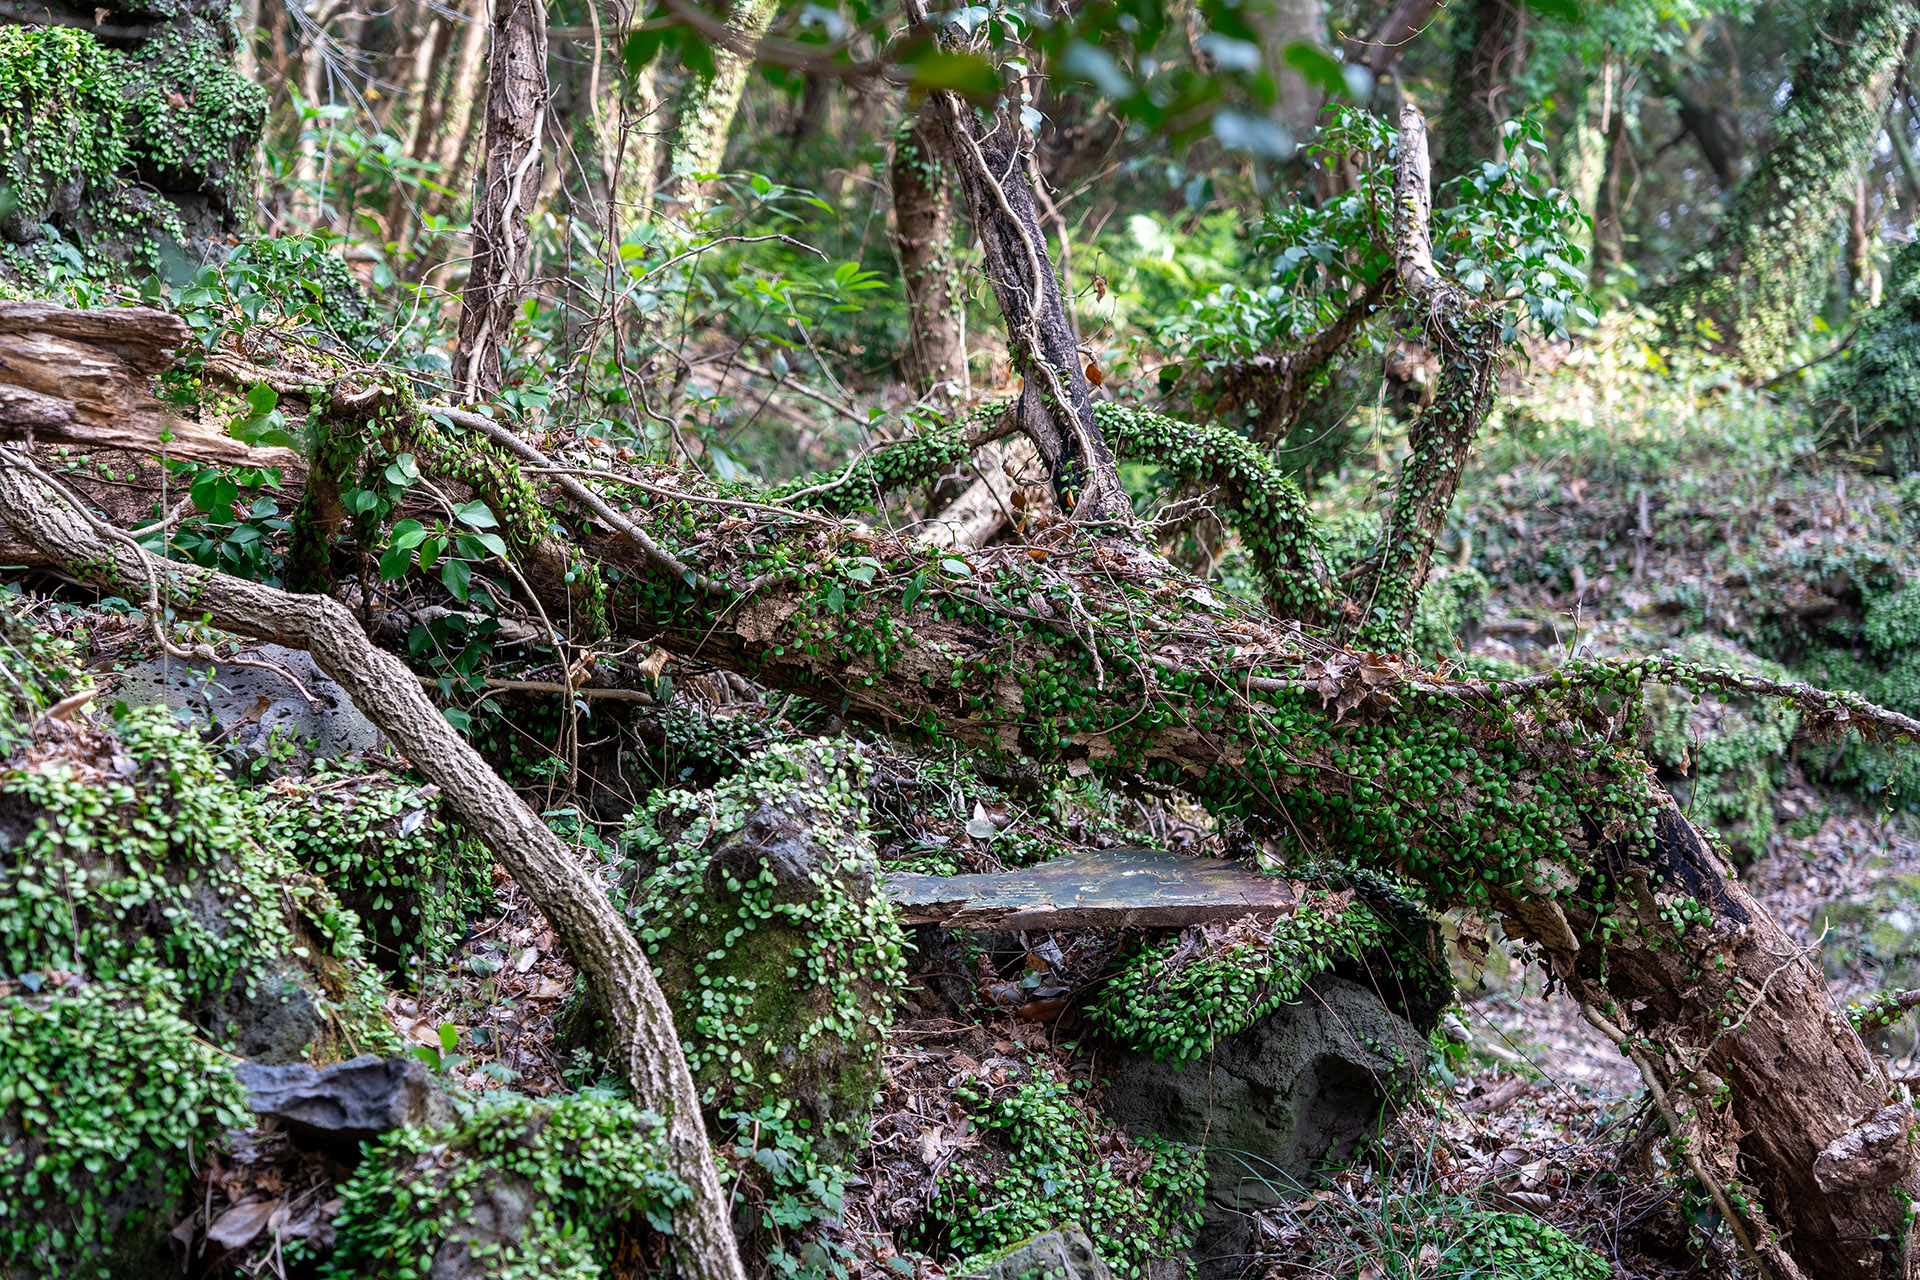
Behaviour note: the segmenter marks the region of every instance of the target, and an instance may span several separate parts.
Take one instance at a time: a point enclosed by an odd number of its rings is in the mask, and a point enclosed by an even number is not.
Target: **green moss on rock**
[[[1145,1280],[1151,1263],[1179,1254],[1192,1243],[1200,1223],[1199,1201],[1206,1175],[1198,1153],[1151,1137],[1131,1139],[1094,1117],[1069,1085],[1039,1076],[998,1092],[971,1081],[956,1092],[973,1117],[1002,1147],[989,1156],[960,1161],[940,1182],[931,1216],[950,1251],[965,1260],[955,1274],[972,1274],[1008,1248],[1062,1224],[1079,1224],[1118,1278]]]
[[[896,992],[904,984],[903,939],[896,915],[879,891],[864,795],[866,764],[854,746],[809,742],[771,748],[751,758],[739,774],[704,792],[658,792],[630,824],[626,840],[635,863],[628,909],[670,1001],[702,1103],[722,1113],[750,1112],[775,1099],[790,1103],[791,1119],[828,1153],[849,1148],[881,1082],[880,1052]]]
[[[325,881],[368,929],[381,967],[398,974],[415,967],[421,978],[437,969],[460,939],[467,918],[490,903],[492,858],[478,838],[440,817],[437,788],[423,787],[381,770],[363,772],[324,760],[306,778],[282,780],[262,796],[270,835],[303,867]]]
[[[170,973],[144,960],[127,967],[123,982],[99,983],[74,975],[35,994],[20,989],[0,1000],[0,1272],[21,1279],[101,1275],[104,1257],[117,1239],[152,1222],[154,1206],[167,1204],[183,1189],[196,1154],[203,1155],[227,1127],[247,1122],[244,1099],[225,1058],[174,1011],[183,996]]]
[[[331,1280],[423,1280],[430,1275],[486,1276],[493,1280],[596,1280],[633,1271],[616,1267],[616,1259],[650,1234],[670,1232],[672,1212],[690,1193],[667,1169],[664,1124],[614,1093],[591,1091],[542,1102],[513,1097],[490,1101],[462,1122],[444,1130],[405,1128],[372,1143],[357,1172],[340,1190],[342,1209],[335,1220],[336,1245],[320,1273]]]
[[[1282,1005],[1295,1000],[1311,980],[1341,962],[1356,960],[1386,940],[1388,929],[1374,912],[1344,895],[1313,893],[1291,914],[1266,924],[1252,917],[1225,926],[1199,927],[1137,945],[1089,1012],[1090,1023],[1129,1048],[1178,1063],[1205,1055],[1220,1037],[1234,1035]]]

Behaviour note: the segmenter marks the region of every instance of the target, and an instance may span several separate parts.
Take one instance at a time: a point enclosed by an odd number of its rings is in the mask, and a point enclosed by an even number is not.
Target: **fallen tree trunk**
[[[296,595],[231,576],[152,557],[126,536],[104,529],[17,447],[0,447],[0,517],[65,572],[133,600],[153,595],[235,633],[309,651],[319,668],[348,691],[354,703],[442,793],[455,816],[479,836],[545,915],[612,1023],[613,1055],[640,1105],[664,1117],[672,1168],[692,1195],[676,1217],[681,1264],[694,1276],[744,1280],[699,1107],[669,1011],[637,938],[601,888],[543,822],[447,723],[402,662],[372,645],[346,607],[326,596]]]
[[[714,585],[703,592],[668,572],[635,540],[547,494],[542,501],[579,530],[564,565],[610,569],[601,618],[605,630],[727,667],[875,726],[1100,774],[1119,786],[1180,787],[1222,814],[1255,817],[1297,846],[1405,877],[1434,905],[1498,911],[1542,950],[1585,1005],[1626,1037],[1683,1112],[1711,1172],[1765,1211],[1750,1234],[1780,1233],[1777,1275],[1878,1275],[1903,1246],[1913,1173],[1882,1146],[1848,1158],[1848,1140],[1893,1100],[1854,1030],[1830,1014],[1819,978],[1682,817],[1632,744],[1642,683],[1733,680],[1676,664],[1586,664],[1530,680],[1476,684],[1434,679],[1393,661],[1345,653],[1205,589],[1130,542],[1079,539],[1062,525],[1051,542],[968,552],[969,574],[954,574],[930,548],[796,511],[709,496],[682,476],[676,489],[613,477],[597,484],[606,507]],[[1771,684],[1756,691],[1794,699],[1813,726],[1853,724],[1912,736],[1920,727],[1842,695]],[[422,419],[410,441],[424,471],[470,475],[477,444]],[[302,642],[223,604],[213,616],[238,631]],[[569,589],[528,558],[529,583],[557,604]],[[83,574],[93,543],[45,547]],[[713,531],[714,500],[743,524],[723,537]],[[18,498],[5,504],[8,519],[33,527]],[[499,489],[478,491],[501,511],[511,499]]]

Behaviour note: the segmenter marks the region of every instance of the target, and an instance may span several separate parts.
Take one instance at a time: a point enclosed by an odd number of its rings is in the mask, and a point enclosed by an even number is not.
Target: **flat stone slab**
[[[893,874],[884,881],[884,893],[902,911],[905,923],[966,929],[1110,928],[1130,926],[1179,927],[1254,914],[1289,914],[1300,899],[1299,886],[1244,863],[1145,849],[1115,849],[1076,854],[1017,871],[944,877],[916,874]]]

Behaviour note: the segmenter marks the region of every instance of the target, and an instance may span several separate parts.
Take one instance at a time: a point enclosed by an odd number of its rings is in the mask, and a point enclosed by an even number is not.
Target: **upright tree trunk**
[[[1278,90],[1278,108],[1281,121],[1295,138],[1304,138],[1313,127],[1324,98],[1323,92],[1283,58],[1287,46],[1301,42],[1323,48],[1327,42],[1327,22],[1324,0],[1279,0],[1264,9],[1262,40],[1268,73],[1273,77]],[[1262,13],[1262,6],[1254,6],[1249,13]]]
[[[1443,184],[1487,161],[1501,158],[1503,126],[1518,105],[1511,99],[1524,55],[1524,14],[1519,0],[1471,0],[1458,20],[1454,56],[1439,133],[1440,147],[1434,161],[1435,178]]]
[[[486,106],[486,154],[475,188],[472,228],[473,248],[452,372],[456,384],[472,400],[487,400],[499,392],[502,375],[500,347],[508,339],[526,281],[529,246],[528,216],[538,193],[542,130],[547,104],[546,27],[542,0],[499,0],[493,25]]]
[[[1874,264],[1874,248],[1876,237],[1870,211],[1868,183],[1864,175],[1857,181],[1846,210],[1848,231],[1846,248],[1847,300],[1850,307],[1870,307],[1878,304],[1880,292],[1879,274]]]
[[[1058,502],[1076,521],[1130,521],[1131,508],[1110,450],[1095,421],[1089,385],[1035,207],[1027,159],[1032,140],[1011,110],[1002,106],[989,121],[949,91],[930,93],[967,199],[974,230],[983,247],[987,271],[1006,323],[1010,356],[1024,381],[1018,408],[1019,424],[1047,462]]]
[[[1609,120],[1616,70],[1611,57],[1604,60],[1599,72],[1588,84],[1577,106],[1563,160],[1565,185],[1582,211],[1595,211],[1605,171],[1608,143],[1605,128]],[[1593,255],[1594,227],[1578,223],[1569,238]]]
[[[1807,323],[1829,298],[1840,211],[1848,206],[1870,148],[1878,137],[1897,63],[1916,10],[1910,0],[1833,0],[1818,17],[1815,34],[1793,69],[1791,96],[1774,123],[1773,140],[1749,174],[1736,186],[1706,248],[1689,260],[1672,281],[1649,293],[1648,300],[1677,337],[1698,337],[1759,373],[1777,367]]]
[[[949,400],[965,396],[969,384],[962,299],[955,271],[952,222],[953,170],[932,100],[924,103],[894,147],[891,171],[895,223],[894,234],[908,306],[908,345],[903,357],[904,372],[909,383],[922,394],[939,390]]]
[[[715,72],[689,85],[679,106],[669,161],[669,182],[679,200],[695,201],[709,193],[708,181],[700,176],[721,171],[731,128],[753,59],[737,49],[754,45],[764,33],[776,9],[775,0],[737,0],[727,21],[728,38],[737,48],[719,47],[714,50]]]
[[[1630,160],[1631,141],[1626,128],[1626,95],[1632,83],[1632,72],[1620,65],[1614,87],[1614,93],[1602,126],[1605,142],[1603,171],[1593,204],[1592,255],[1589,264],[1589,281],[1596,288],[1621,264],[1624,244],[1622,223],[1628,194],[1623,190],[1624,172]]]
[[[434,92],[451,39],[451,31],[447,20],[435,12],[429,21],[414,52],[403,97],[410,109],[404,145],[406,155],[415,160],[424,160],[445,101],[444,96]],[[414,211],[422,193],[416,188],[396,184],[390,195],[386,211],[388,235],[398,251],[404,254],[412,227]]]
[[[610,141],[618,154],[617,175],[614,185],[612,222],[619,240],[650,220],[655,189],[658,182],[665,122],[655,66],[651,62],[636,73],[619,100],[618,135]]]

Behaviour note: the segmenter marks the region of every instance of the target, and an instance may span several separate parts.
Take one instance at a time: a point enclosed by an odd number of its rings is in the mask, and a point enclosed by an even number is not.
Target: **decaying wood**
[[[1075,854],[1018,871],[945,877],[907,874],[889,876],[882,888],[908,924],[935,924],[952,929],[1051,929],[1153,927],[1175,928],[1254,915],[1271,917],[1290,913],[1302,898],[1299,885],[1261,873],[1245,863],[1189,856],[1152,849],[1116,849]]]
[[[1435,678],[1386,659],[1361,660],[1300,631],[1209,595],[1205,610],[1155,607],[1200,587],[1132,540],[1080,538],[1064,527],[1045,547],[994,547],[968,553],[974,574],[922,589],[891,573],[863,586],[834,624],[837,635],[889,634],[888,663],[795,636],[795,622],[814,616],[819,582],[803,572],[751,578],[729,542],[714,540],[702,555],[701,589],[666,613],[612,610],[615,632],[745,673],[762,686],[809,696],[852,720],[894,730],[935,724],[948,743],[1045,761],[1085,762],[1113,780],[1205,789],[1243,773],[1270,741],[1271,715],[1315,691],[1328,702],[1327,724],[1351,715],[1391,725],[1412,697],[1444,699],[1475,748],[1539,761],[1538,769],[1578,767],[1565,742],[1509,707],[1568,674],[1477,684]],[[1882,1257],[1907,1237],[1906,1204],[1918,1188],[1910,1168],[1889,1184],[1879,1114],[1893,1094],[1856,1032],[1829,1011],[1821,978],[1648,775],[1642,799],[1657,808],[1657,838],[1647,843],[1606,827],[1605,812],[1565,835],[1579,851],[1578,866],[1540,867],[1526,882],[1494,887],[1513,936],[1539,942],[1560,979],[1624,1034],[1679,1106],[1711,1175],[1751,1186],[1791,1259],[1810,1276],[1879,1276]],[[1368,795],[1354,776],[1301,759],[1297,771],[1263,770],[1237,802],[1314,844],[1339,841],[1346,827],[1302,816],[1330,795],[1357,809],[1391,804],[1395,823],[1443,831],[1462,814],[1502,808],[1507,797],[1459,787],[1429,798]],[[671,496],[631,487],[632,506],[550,488],[557,509],[576,502],[581,538],[567,554],[619,569],[622,582],[686,583],[636,537],[677,511]],[[42,560],[121,591],[144,586],[117,543],[105,546],[70,507],[42,515],[43,495],[8,469],[0,511],[35,538]],[[211,612],[216,625],[293,644],[345,645],[346,641],[290,628],[261,600],[296,600],[329,625],[352,625],[342,608],[168,565],[169,594],[193,593],[195,612]],[[1096,677],[1078,692],[1086,709],[1105,709],[1121,727],[1151,708],[1157,727],[1117,744],[1098,731],[1061,735],[1054,708],[1022,681],[1066,652],[1091,653]],[[1914,736],[1920,723],[1834,695],[1783,685],[1758,690],[1817,711],[1822,721]],[[819,521],[769,509],[749,511],[742,541],[788,539],[799,560]],[[1604,873],[1618,904],[1604,926],[1553,889]],[[533,591],[556,611],[568,599],[564,557],[521,564]],[[909,560],[914,551],[891,534],[836,526],[883,565]],[[1102,631],[1095,619],[1120,612],[1132,620],[1124,635]],[[501,857],[518,879],[530,856],[502,847]],[[623,971],[603,959],[589,979],[618,982]],[[52,539],[44,526],[54,516],[79,533]],[[502,841],[515,832],[475,823]],[[429,743],[415,762],[435,767]]]
[[[68,573],[134,600],[156,587],[168,602],[235,633],[305,650],[426,779],[439,786],[453,814],[478,836],[542,911],[590,986],[612,1027],[612,1053],[640,1105],[666,1118],[671,1169],[694,1193],[675,1219],[681,1265],[691,1275],[713,1280],[744,1280],[701,1113],[669,1010],[636,936],[600,886],[544,823],[447,723],[401,660],[371,644],[347,607],[326,596],[293,594],[194,566],[159,560],[102,526],[15,446],[0,447],[0,517]]]
[[[152,379],[173,364],[174,353],[189,339],[189,329],[177,316],[144,308],[80,312],[37,301],[0,303],[0,441],[25,441],[149,452],[163,442],[167,457],[217,465],[302,468],[299,456],[288,449],[250,447],[231,438],[220,428],[171,411],[153,394]]]
[[[931,542],[954,549],[983,546],[1012,524],[1023,501],[1017,497],[1016,476],[1040,474],[1036,450],[1028,439],[1020,437],[1005,443],[984,445],[976,454],[976,478],[951,502],[926,521],[923,531]]]

